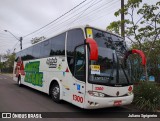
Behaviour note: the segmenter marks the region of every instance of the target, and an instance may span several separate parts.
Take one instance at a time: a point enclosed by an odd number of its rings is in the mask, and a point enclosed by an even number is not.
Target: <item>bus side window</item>
[[[74,75],[73,71],[73,67],[74,55],[74,51],[75,47],[79,45],[84,44],[84,35],[82,29],[78,29],[80,28],[76,29],[75,29],[68,31],[67,38],[67,59],[68,65],[72,74]]]
[[[51,44],[50,45],[51,41],[49,40],[47,40],[45,41],[41,43],[40,42],[41,48],[40,52],[41,50],[40,54],[41,52],[40,57],[44,58],[42,57],[49,57],[50,54]]]
[[[32,55],[34,59],[38,59],[40,57],[40,53],[41,45],[39,44],[37,44],[33,46]]]
[[[63,33],[50,39],[51,43],[50,56],[61,55],[65,55],[65,41],[66,33]]]
[[[77,80],[85,81],[85,50],[84,52],[85,48],[84,50],[84,45],[82,45],[77,47],[76,46],[75,53],[75,61],[74,65],[75,63],[74,68],[74,74],[75,78],[79,79]]]

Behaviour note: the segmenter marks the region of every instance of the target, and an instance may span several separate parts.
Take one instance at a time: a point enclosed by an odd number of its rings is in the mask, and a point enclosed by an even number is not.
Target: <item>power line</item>
[[[95,18],[94,16],[94,19],[90,21],[90,20],[86,22],[90,22],[100,19],[98,18],[106,17],[103,15],[107,15],[106,16],[112,13],[113,12],[119,10],[116,8],[117,9],[113,9],[107,10],[112,7],[114,7],[112,5],[116,3],[118,3],[116,2],[120,0],[118,0],[116,1],[110,5],[107,9],[100,9],[97,11],[95,12],[99,12],[103,10],[103,13],[105,14],[99,14],[101,13],[94,14],[93,12],[97,9],[95,9],[92,11],[90,12],[93,13],[89,15],[95,14],[93,15],[97,17]],[[78,20],[81,21],[78,23],[82,23],[84,21],[82,21],[85,16],[86,18],[86,15],[82,17]],[[110,12],[110,10],[111,10],[111,11]],[[105,11],[106,11],[106,12],[105,13]],[[100,15],[100,16],[99,17],[99,15]],[[88,17],[89,17],[89,16],[88,15]]]
[[[83,11],[85,10],[81,11],[75,15],[71,17],[68,19],[67,19],[64,21],[51,28],[51,29],[46,31],[45,33],[49,31],[52,32],[54,30],[58,31],[57,30],[57,28],[61,28],[62,25],[64,29],[64,27],[63,23],[65,23],[66,27],[70,22],[69,20],[73,18],[77,18],[75,17],[77,16],[83,12],[85,12]],[[97,3],[101,3],[99,1],[98,2],[91,6],[90,8],[97,4]],[[108,3],[108,4],[112,1],[106,3]],[[96,9],[98,8],[94,9],[94,12]],[[96,16],[96,15],[97,14],[93,15]],[[101,6],[96,6],[99,7]],[[81,18],[83,18],[82,16]],[[106,5],[106,4],[105,3],[105,5]],[[89,15],[89,14],[88,13],[88,15]],[[60,27],[60,25],[61,25],[61,26]]]
[[[76,18],[76,16],[79,16],[79,14],[83,13],[84,12],[84,10],[81,11],[67,19],[63,19],[63,21],[61,23],[58,24],[56,24],[56,26],[55,25],[51,28],[42,33],[45,33],[49,31],[54,30],[56,29],[56,27],[58,27],[64,23],[66,24],[67,27],[70,22],[67,23],[67,21],[71,20],[72,18]],[[90,6],[90,8],[93,7],[94,5],[96,5],[101,2],[102,0],[98,1],[98,2],[94,1],[91,0],[91,2],[88,3],[92,4],[92,6]],[[41,32],[37,33],[37,34],[40,34]],[[88,4],[85,4],[85,5],[88,5]],[[85,6],[82,6],[81,8]],[[91,2],[93,2],[91,3]],[[64,28],[64,26],[63,27]],[[95,2],[96,2],[96,3]],[[93,4],[92,3],[93,3]],[[59,22],[59,21],[58,22]]]
[[[82,16],[82,14],[84,14],[90,7],[94,7],[92,6],[96,4],[95,2],[97,1],[95,0],[93,3],[84,10],[83,10],[79,16],[77,18],[71,22],[70,21],[70,25],[72,22],[72,24],[76,21],[77,21],[80,16]],[[103,0],[99,0],[97,3],[101,1]],[[69,24],[68,26],[70,26]],[[66,26],[66,28],[67,28],[67,27]]]
[[[17,50],[16,46],[18,45],[19,41],[12,47],[11,51],[13,51],[13,53],[16,48]]]
[[[107,11],[110,7],[114,7],[112,5],[116,3],[119,1],[120,0],[118,0],[114,2],[113,3],[114,0],[113,0],[109,2],[108,1],[105,5],[104,3],[100,8],[99,6],[96,8],[88,12],[90,16],[94,14],[94,16],[95,16],[98,17],[96,16],[100,14],[98,13],[95,14],[95,11],[98,12],[103,10],[104,13],[105,8],[102,7],[104,7],[109,4],[109,3],[113,2],[108,8],[107,6]],[[84,18],[85,17],[89,16],[88,15],[87,13],[86,15],[82,16],[79,20]],[[96,17],[94,17],[94,18],[95,18]]]
[[[85,4],[84,5],[80,7],[80,6],[75,9],[75,10],[71,12],[67,14],[68,16],[63,16],[63,19],[61,19],[58,21],[53,22],[52,24],[54,23],[53,27],[56,23],[59,23],[61,21],[66,21],[65,18],[69,16],[69,15],[73,15],[74,14],[72,12],[76,13],[75,12],[76,9],[76,11],[82,8],[83,8],[91,2],[93,1],[91,0]],[[42,33],[41,32],[46,30],[44,29],[50,29],[51,28],[52,30],[52,25],[46,27],[48,27],[49,28],[44,28],[39,31],[38,32],[38,33],[37,32],[32,34],[33,36],[33,34],[37,34]],[[73,16],[70,18],[75,17]],[[28,36],[27,35],[27,37],[28,37]]]
[[[28,34],[22,37],[24,38],[42,29],[46,27],[59,19],[67,14],[72,11],[76,8],[88,0],[85,0],[83,1],[79,4],[68,11],[60,16],[60,17],[57,18],[52,21],[44,26]]]
[[[79,13],[71,17],[69,19],[65,20],[63,19],[64,21],[53,27],[49,30],[46,31],[45,33],[48,32],[48,31],[52,32],[53,30],[56,30],[56,31],[59,30],[59,28],[62,28],[61,26],[63,25],[63,28],[64,28],[64,26],[63,23],[67,24],[67,25],[65,25],[66,26],[71,22],[69,21],[68,20],[72,19],[72,18],[76,18],[76,16],[77,16],[86,10],[83,10],[78,13]],[[95,11],[97,11],[97,10],[104,10],[102,9],[104,6],[112,2],[111,1],[104,4],[102,6],[98,6],[95,9],[92,10],[91,11],[90,13],[94,13]],[[85,16],[79,17],[80,19],[84,18],[86,15]],[[98,16],[95,13],[94,16]],[[91,21],[94,21],[98,19],[95,19]],[[91,7],[93,7],[94,5],[92,4],[92,6]],[[56,22],[59,22],[59,21],[56,21]],[[27,42],[27,43],[30,43],[30,42]],[[100,16],[103,17],[103,16]],[[52,30],[52,31],[49,31]],[[112,7],[112,6],[110,5]],[[68,22],[67,21],[68,21]],[[57,29],[58,28],[58,29]]]

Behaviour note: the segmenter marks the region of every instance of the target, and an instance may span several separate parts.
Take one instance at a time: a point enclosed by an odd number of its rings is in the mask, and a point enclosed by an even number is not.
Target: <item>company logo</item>
[[[102,90],[103,92],[104,88],[102,87],[95,87],[95,90]]]
[[[48,58],[46,62],[47,65],[49,65],[49,68],[56,68],[57,66],[57,58],[56,57],[54,58]]]
[[[118,90],[116,94],[118,97],[120,93],[119,92]]]

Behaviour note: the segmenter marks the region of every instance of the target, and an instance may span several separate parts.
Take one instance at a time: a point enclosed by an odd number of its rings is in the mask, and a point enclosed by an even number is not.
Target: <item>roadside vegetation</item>
[[[143,111],[151,111],[155,112],[160,109],[160,88],[156,83],[152,82],[143,82],[139,83],[139,85],[135,85],[134,92],[135,95],[133,103],[136,107],[137,108]]]
[[[15,58],[15,53],[13,52],[12,54],[9,49],[6,53],[6,54],[1,55],[2,59],[2,62],[0,62],[0,72],[3,73],[12,73],[13,71],[14,62]]]

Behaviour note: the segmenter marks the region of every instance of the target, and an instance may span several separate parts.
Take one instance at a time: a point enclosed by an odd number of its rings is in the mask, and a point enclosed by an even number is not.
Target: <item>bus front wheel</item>
[[[52,100],[56,102],[57,103],[61,102],[60,101],[60,88],[58,84],[56,83],[52,85],[50,92]]]

